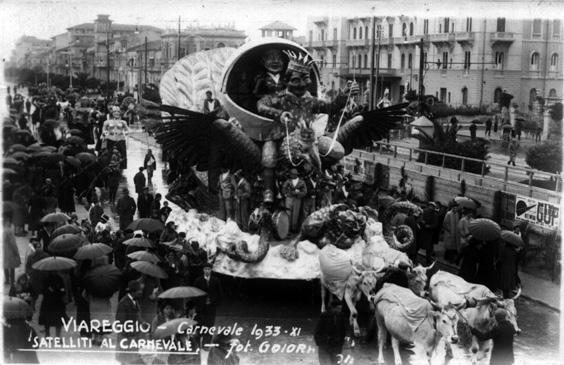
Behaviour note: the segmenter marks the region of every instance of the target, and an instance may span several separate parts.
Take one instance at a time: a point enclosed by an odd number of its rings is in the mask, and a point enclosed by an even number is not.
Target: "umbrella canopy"
[[[152,263],[145,261],[136,261],[131,263],[131,267],[138,271],[142,273],[156,278],[163,279],[169,278],[165,271],[158,266]]]
[[[17,165],[17,166],[21,165],[21,162],[12,157],[5,157],[3,160],[3,164],[6,165]]]
[[[501,238],[508,244],[518,247],[523,247],[525,246],[524,242],[520,236],[513,232],[507,230],[503,230],[502,232],[501,230]]]
[[[478,218],[470,222],[468,227],[471,235],[475,238],[479,240],[488,241],[499,239],[501,233],[501,229],[499,225],[491,219],[483,218]]]
[[[153,336],[156,338],[166,338],[177,334],[181,332],[185,332],[188,328],[193,326],[197,324],[197,322],[191,319],[187,318],[178,318],[166,322],[158,326],[154,331]]]
[[[57,148],[53,146],[48,145],[46,146],[42,146],[41,149],[42,152],[47,152],[52,153],[57,151],[58,150]]]
[[[167,290],[161,293],[158,297],[161,298],[175,299],[182,298],[191,298],[203,296],[207,295],[207,293],[199,288],[188,286],[177,286],[179,287],[174,287]]]
[[[121,285],[122,273],[116,266],[110,264],[99,266],[87,272],[83,279],[83,283],[86,290],[92,295],[104,298],[110,297],[117,291],[118,291]]]
[[[42,147],[38,144],[32,144],[26,148],[26,152],[31,153],[41,152],[42,151]]]
[[[15,175],[19,174],[14,170],[9,168],[5,168],[2,171],[4,176],[5,175]]]
[[[9,213],[13,212],[18,209],[18,208],[17,204],[11,201],[3,201],[3,213]]]
[[[32,268],[36,270],[47,271],[58,271],[67,270],[73,268],[77,265],[76,261],[69,258],[57,256],[52,256],[40,260],[33,264]]]
[[[69,144],[79,145],[84,144],[84,139],[80,137],[73,135],[66,139],[66,142]]]
[[[75,225],[70,224],[66,224],[60,227],[59,227],[53,231],[51,235],[51,239],[53,239],[58,236],[65,234],[78,234],[83,233],[81,229]]]
[[[157,263],[161,261],[158,256],[146,251],[136,251],[126,255],[130,258],[137,261],[144,261],[152,263]]]
[[[134,230],[132,231],[141,230],[149,232],[154,232],[165,229],[164,228],[164,224],[160,221],[155,219],[149,218],[143,218],[133,221],[127,228],[132,230]]]
[[[50,213],[41,218],[41,222],[46,223],[59,223],[68,222],[70,219],[70,217],[63,213],[58,212],[56,213]]]
[[[15,144],[11,146],[10,145],[9,150],[10,150],[14,152],[24,152],[28,149],[22,144]]]
[[[130,246],[136,247],[149,248],[153,247],[151,241],[146,238],[142,237],[135,237],[124,241],[123,244]]]
[[[477,207],[476,203],[471,199],[466,197],[457,197],[453,200],[460,206],[464,208],[472,209],[476,209]]]
[[[16,297],[12,297],[4,296],[3,305],[3,314],[6,319],[27,319],[34,313],[28,303],[21,299]]]
[[[395,202],[395,200],[392,196],[386,195],[378,198],[378,206],[381,207],[386,207]]]
[[[48,247],[48,251],[52,253],[56,253],[58,254],[70,252],[77,249],[83,245],[86,241],[84,237],[74,234],[63,234],[58,236],[52,240]]]
[[[87,244],[79,248],[77,252],[74,256],[75,259],[80,260],[84,260],[89,259],[93,260],[100,257],[104,256],[113,251],[113,248],[105,244],[101,243],[93,243],[91,244]]]
[[[76,168],[80,168],[81,166],[81,162],[80,160],[76,158],[71,156],[67,156],[64,161],[73,167]]]
[[[86,163],[90,163],[96,161],[96,156],[90,153],[86,152],[82,152],[77,154],[74,156],[84,164]]]
[[[10,155],[10,157],[17,160],[18,161],[24,161],[30,158],[31,157],[28,153],[21,151],[17,151]]]
[[[69,132],[71,135],[75,135],[78,136],[82,135],[82,131],[78,129],[70,129]]]
[[[505,124],[500,127],[503,129],[513,129],[512,125],[510,124]]]
[[[57,120],[53,119],[48,119],[43,122],[43,126],[47,127],[48,128],[56,128],[60,126],[60,124]]]

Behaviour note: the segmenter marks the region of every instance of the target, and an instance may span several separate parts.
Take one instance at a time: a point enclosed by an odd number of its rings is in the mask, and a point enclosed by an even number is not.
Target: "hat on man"
[[[297,177],[298,175],[298,171],[294,168],[292,168],[289,173],[290,177],[291,176]]]

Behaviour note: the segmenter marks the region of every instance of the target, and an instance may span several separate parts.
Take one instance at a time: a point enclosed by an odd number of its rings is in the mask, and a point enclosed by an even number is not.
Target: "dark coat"
[[[478,253],[478,268],[476,276],[476,283],[481,284],[487,286],[490,290],[494,291],[497,285],[495,263],[498,257],[498,242],[492,241],[485,243]]]
[[[194,286],[204,291],[208,294],[207,298],[209,298],[211,302],[210,306],[211,305],[215,306],[220,303],[223,297],[223,291],[221,283],[219,279],[212,274],[210,278],[209,283],[205,280],[204,276],[197,278],[194,282]]]
[[[435,243],[433,239],[436,231],[440,225],[440,221],[438,213],[432,208],[428,207],[423,211],[422,218],[422,226],[419,232],[418,243],[419,247],[426,248],[432,248]]]
[[[143,189],[146,185],[146,179],[142,171],[139,171],[136,175],[135,173],[134,180],[135,190],[137,194],[141,194],[143,190]]]
[[[148,195],[142,194],[138,196],[137,205],[139,213],[139,218],[149,218],[151,215],[151,207],[153,200],[153,196],[149,194]]]
[[[138,322],[140,319],[140,313],[139,300],[136,304],[130,299],[128,295],[126,295],[119,301],[116,313],[116,321],[123,323],[126,321]],[[123,363],[138,363],[137,361],[141,360],[137,352],[132,349],[129,353],[124,351],[130,350],[129,349],[128,341],[122,341],[122,339],[126,339],[131,340],[136,338],[136,332],[118,332],[117,337],[118,349],[123,352],[116,352],[116,359]],[[124,344],[125,348],[121,348],[122,344]]]
[[[511,245],[507,245],[501,250],[497,266],[498,288],[502,290],[505,296],[511,295],[512,290],[516,288],[518,284],[518,253]]]
[[[472,332],[478,339],[483,341],[489,339],[493,339],[493,347],[490,360],[490,365],[510,365],[514,363],[514,354],[513,343],[515,330],[512,324],[507,321],[502,321],[491,331],[486,333],[482,333],[476,330],[472,330]]]
[[[467,281],[472,283],[476,281],[476,277],[478,261],[479,257],[479,250],[474,242],[471,241],[469,245],[464,248],[461,253],[462,257],[462,261],[460,267],[458,275]]]
[[[68,177],[64,177],[59,186],[58,193],[59,191],[58,198],[58,203],[59,207],[62,212],[75,212],[74,188],[72,180]]]
[[[133,217],[137,208],[136,204],[133,198],[129,196],[123,196],[118,199],[116,206],[116,211],[120,217],[120,229],[124,230],[133,221]]]

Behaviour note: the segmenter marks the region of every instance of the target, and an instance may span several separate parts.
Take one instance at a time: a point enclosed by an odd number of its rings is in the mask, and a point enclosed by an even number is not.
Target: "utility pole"
[[[107,37],[106,38],[106,66],[107,64],[106,71],[106,79],[107,85],[106,84],[107,100],[108,103],[111,97],[110,84],[110,55],[109,34],[109,24],[106,33]]]
[[[481,78],[480,87],[480,97],[479,108],[481,111],[483,100],[484,83],[485,63],[485,55],[486,33],[486,29],[487,21],[488,20],[484,19],[483,24],[483,30],[482,35],[483,33],[482,56]]]
[[[148,73],[148,43],[147,36],[145,36],[145,55],[144,80],[146,85],[148,82],[147,71]]]
[[[373,15],[372,20],[372,34],[371,51],[370,49],[371,57],[370,82],[369,89],[369,110],[374,110],[374,90],[375,90],[374,86],[375,82],[374,78],[375,58],[375,51],[376,23],[376,19]]]
[[[378,95],[381,89],[381,86],[379,89],[378,84],[380,68],[380,47],[381,29],[379,26],[376,34],[378,42],[377,45],[376,73],[375,78],[375,84],[374,88],[375,98],[378,98]],[[376,104],[376,100],[374,100],[375,105]]]
[[[421,38],[420,43],[420,51],[419,74],[418,95],[418,104],[420,107],[422,103],[424,99],[423,92],[424,85],[423,80],[423,73],[425,65],[424,52],[424,38]]]
[[[181,57],[180,55],[181,37],[181,18],[179,15],[178,24],[178,37],[177,54],[177,58],[179,61]]]
[[[68,63],[69,61],[69,88],[71,88],[71,90],[73,86],[72,83],[72,60],[71,51],[69,47],[69,53],[68,51],[69,58]]]

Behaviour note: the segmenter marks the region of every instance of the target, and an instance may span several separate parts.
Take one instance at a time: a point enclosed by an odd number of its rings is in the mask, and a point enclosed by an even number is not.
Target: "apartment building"
[[[393,101],[400,101],[405,91],[411,89],[418,90],[421,48],[423,40],[423,90],[426,95],[434,95],[440,100],[453,106],[468,105],[476,106],[496,103],[504,89],[515,97],[513,101],[525,110],[537,96],[561,100],[563,83],[561,58],[562,48],[561,35],[562,29],[560,20],[526,20],[462,18],[428,18],[397,16],[399,17],[308,18],[306,47],[316,59],[322,71],[322,80],[326,87],[332,89],[344,86],[346,80],[357,79],[363,90],[367,89],[372,67],[378,71],[377,93],[378,97],[388,88]],[[373,62],[371,55],[373,43],[375,58]]]
[[[40,59],[39,55],[50,49],[52,46],[52,40],[40,39],[33,36],[25,36],[25,35],[17,39],[15,47],[11,55],[10,62],[13,66],[23,68],[32,68],[40,64]]]

